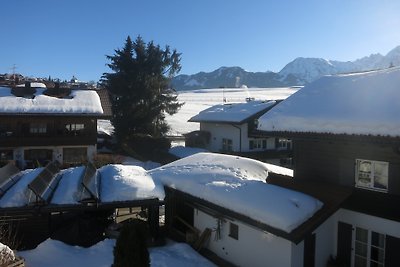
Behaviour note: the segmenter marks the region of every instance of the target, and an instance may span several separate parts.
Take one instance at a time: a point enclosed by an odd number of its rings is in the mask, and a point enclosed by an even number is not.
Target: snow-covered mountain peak
[[[269,71],[263,72],[250,72],[246,71],[240,67],[222,67],[214,71],[208,73],[202,72],[192,75],[180,75],[174,78],[173,83],[173,87],[179,90],[184,90],[206,88],[233,87],[240,87],[243,83],[250,87],[258,87],[262,88],[269,87],[281,87],[307,84],[322,76],[343,73],[383,69],[393,66],[400,66],[400,46],[397,46],[384,56],[378,53],[369,55],[353,61],[342,61],[328,60],[321,58],[312,58],[298,57],[284,67],[281,71],[277,73]]]
[[[285,66],[279,73],[284,79],[289,75],[293,75],[297,77],[301,81],[307,83],[312,81],[318,77],[328,74],[332,74],[336,73],[335,66],[329,61],[325,59],[319,58],[307,58],[299,57],[294,60]]]

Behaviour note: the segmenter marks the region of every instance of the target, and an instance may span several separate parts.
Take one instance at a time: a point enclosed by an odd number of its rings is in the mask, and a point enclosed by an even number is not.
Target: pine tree
[[[113,117],[111,121],[114,127],[117,138],[120,141],[133,134],[149,134],[156,137],[162,136],[170,129],[165,121],[165,113],[172,115],[178,111],[182,104],[178,102],[175,92],[170,86],[170,81],[173,76],[180,71],[180,54],[175,50],[171,50],[168,45],[163,50],[159,45],[155,45],[152,41],[146,44],[140,36],[133,42],[128,35],[123,48],[115,50],[115,54],[106,58],[112,62],[106,65],[114,72],[103,74],[102,81],[105,86],[109,91],[112,97],[112,101]]]

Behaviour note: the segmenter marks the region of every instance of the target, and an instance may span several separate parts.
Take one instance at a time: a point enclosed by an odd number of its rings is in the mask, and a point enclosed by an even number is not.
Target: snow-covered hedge
[[[3,265],[8,264],[14,261],[15,260],[15,256],[14,253],[8,246],[1,243],[0,244],[0,265]]]

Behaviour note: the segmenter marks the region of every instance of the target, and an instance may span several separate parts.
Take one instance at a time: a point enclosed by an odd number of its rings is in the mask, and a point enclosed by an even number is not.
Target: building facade
[[[51,161],[57,161],[61,164],[69,165],[92,160],[96,153],[97,133],[97,119],[105,117],[99,96],[95,90],[62,90],[26,87],[17,89],[2,87],[0,91],[0,161],[15,161],[20,168],[30,168],[38,165],[43,166]]]

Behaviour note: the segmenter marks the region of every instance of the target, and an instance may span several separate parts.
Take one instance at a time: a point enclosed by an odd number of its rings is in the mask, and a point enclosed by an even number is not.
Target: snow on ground
[[[113,248],[115,244],[115,240],[110,239],[106,239],[89,248],[85,248],[76,246],[71,246],[59,241],[48,239],[40,244],[36,249],[25,251],[20,251],[16,253],[25,259],[25,265],[28,267],[55,267],[53,266],[62,267],[80,266],[95,267],[110,267],[113,262]]]
[[[71,91],[70,98],[60,98],[49,96],[43,94],[44,90],[43,88],[36,89],[35,97],[32,100],[31,98],[17,97],[11,93],[11,88],[4,87],[0,87],[0,113],[54,113],[71,114],[75,113],[84,114],[102,114],[103,112],[99,96],[95,91],[89,90],[75,90]]]
[[[155,184],[150,176],[148,175],[146,170],[141,167],[137,166],[113,165],[106,165],[99,169],[101,176],[101,190],[100,194],[102,202],[125,201],[129,200],[158,198],[162,201],[164,198],[164,191],[163,187]]]
[[[247,97],[252,97],[256,100],[273,100],[284,99],[299,90],[299,88],[293,88],[226,88],[204,89],[181,91],[177,92],[178,96],[178,101],[184,103],[184,104],[176,114],[170,115],[166,114],[166,121],[172,127],[168,134],[173,136],[177,136],[197,130],[199,130],[199,123],[193,122],[188,122],[190,118],[196,115],[202,111],[215,105],[234,103],[244,103]],[[98,131],[103,131],[106,133],[112,133],[114,129],[109,120],[98,120]],[[222,101],[225,97],[226,102]]]
[[[166,115],[166,121],[171,126],[170,135],[180,135],[194,131],[199,129],[199,123],[187,122],[190,118],[196,115],[200,112],[212,106],[225,103],[236,103],[245,102],[245,98],[252,97],[256,100],[270,100],[285,99],[300,88],[221,88],[217,88],[215,89],[202,89],[178,92],[178,100],[185,103],[177,113],[173,115]],[[226,102],[222,101],[225,97]]]
[[[265,183],[268,173],[268,165],[258,161],[251,159],[227,155],[208,153],[198,153],[192,156],[184,158],[148,172],[155,181],[215,204],[247,216],[253,219],[289,233],[298,226],[312,216],[315,212],[321,208],[322,203],[318,200],[305,194]]]
[[[169,149],[169,153],[176,156],[176,157],[181,158],[187,157],[193,155],[197,153],[206,152],[207,152],[207,150],[200,148],[187,147],[180,145],[176,145],[178,146],[174,146]]]
[[[211,267],[216,266],[208,260],[204,258],[192,249],[189,245],[185,243],[181,243],[169,242],[166,246],[162,247],[149,248],[151,263],[151,267],[185,267],[190,266],[197,267]]]
[[[342,134],[379,135],[386,136],[400,136],[400,92],[399,88],[400,80],[400,68],[388,68],[390,69],[360,73],[326,76],[306,86],[275,107],[259,119],[259,130],[272,131],[308,132]]]
[[[53,266],[62,267],[80,266],[93,267],[109,267],[113,262],[113,249],[115,245],[115,240],[111,239],[106,239],[89,248],[85,248],[76,246],[71,246],[59,241],[48,239],[33,250],[21,251],[17,253],[25,259],[25,265],[28,267],[55,267]],[[192,249],[189,245],[181,243],[177,243],[169,241],[166,246],[149,249],[151,264],[152,267],[175,267],[198,266],[210,267],[215,266]]]

